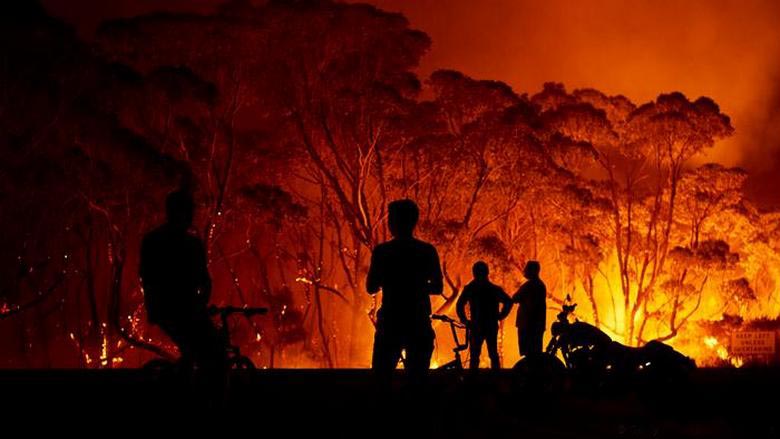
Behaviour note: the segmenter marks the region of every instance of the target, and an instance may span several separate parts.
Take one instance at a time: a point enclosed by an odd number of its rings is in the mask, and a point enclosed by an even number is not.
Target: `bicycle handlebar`
[[[445,315],[433,314],[430,319],[437,320],[448,322],[455,321],[449,317]]]
[[[437,314],[433,314],[430,319],[442,321],[453,325],[460,328],[464,328],[465,326],[464,324],[446,315]]]

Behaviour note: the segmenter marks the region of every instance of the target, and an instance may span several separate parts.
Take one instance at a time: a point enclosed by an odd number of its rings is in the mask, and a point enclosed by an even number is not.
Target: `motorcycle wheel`
[[[513,368],[514,375],[513,384],[515,391],[519,392],[523,392],[547,394],[553,394],[561,392],[565,386],[566,374],[566,369],[563,363],[557,357],[544,353],[538,355],[524,358],[517,362]]]

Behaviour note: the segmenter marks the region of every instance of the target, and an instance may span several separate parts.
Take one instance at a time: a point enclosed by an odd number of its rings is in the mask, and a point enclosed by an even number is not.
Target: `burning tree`
[[[526,259],[541,259],[553,305],[572,291],[585,310],[583,317],[634,345],[656,337],[674,341],[698,320],[719,318],[724,313],[775,317],[780,235],[776,215],[760,213],[743,197],[744,171],[711,164],[694,167],[695,158],[734,131],[729,120],[709,97],[692,100],[674,91],[642,105],[592,89],[570,90],[552,82],[533,95],[519,94],[502,82],[476,79],[452,70],[439,70],[423,81],[413,71],[431,43],[424,33],[411,29],[405,17],[368,6],[328,2],[269,2],[258,6],[235,0],[206,15],[155,14],[103,23],[92,46],[33,4],[16,6],[3,29],[3,41],[22,41],[22,46],[2,48],[0,184],[3,218],[0,330],[11,345],[6,364],[106,366],[141,363],[147,349],[163,355],[169,348],[145,322],[136,267],[140,236],[159,221],[163,195],[182,184],[194,190],[201,212],[196,229],[207,244],[217,303],[270,306],[270,317],[236,325],[236,339],[262,366],[366,366],[375,308],[362,287],[371,248],[388,238],[385,208],[390,199],[415,198],[422,210],[419,233],[438,246],[448,290],[435,304],[438,312],[449,312],[477,258],[489,261],[496,281],[513,289]]]
[[[630,344],[639,340],[647,318],[647,304],[654,300],[665,277],[667,260],[676,240],[675,225],[679,220],[678,211],[680,185],[690,160],[719,139],[734,132],[729,120],[710,99],[704,97],[692,102],[680,93],[660,95],[656,101],[636,107],[625,98],[605,96],[593,90],[577,91],[569,95],[562,87],[550,85],[536,99],[551,108],[556,123],[572,138],[590,143],[596,151],[595,159],[604,196],[611,204],[612,229],[615,255],[617,259],[622,310],[614,310],[618,315],[622,314],[623,325],[619,330]],[[708,208],[723,207],[717,201]],[[705,214],[692,227],[697,229]]]
[[[132,344],[158,350],[135,336],[129,328],[135,321],[133,309],[127,317],[120,310],[125,291],[122,287],[128,242],[136,239],[151,211],[148,195],[181,171],[175,162],[120,122],[115,104],[130,93],[139,78],[126,70],[95,57],[67,28],[49,19],[34,5],[18,6],[13,12],[4,41],[25,37],[18,49],[3,50],[5,66],[15,66],[3,70],[4,98],[4,140],[3,211],[16,213],[3,218],[7,230],[4,256],[4,267],[16,267],[18,276],[4,276],[4,300],[14,304],[5,306],[4,318],[20,314],[18,325],[23,351],[41,343],[49,355],[48,343],[76,348],[78,365],[110,366],[120,351]],[[53,315],[56,320],[39,314],[35,324],[28,323],[25,314],[27,308]],[[44,364],[51,364],[52,358],[43,358]],[[60,356],[61,348],[51,348]]]

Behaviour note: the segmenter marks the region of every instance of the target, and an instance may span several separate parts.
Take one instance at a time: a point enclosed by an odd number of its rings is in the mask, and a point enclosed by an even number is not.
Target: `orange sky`
[[[767,165],[767,151],[780,151],[780,1],[606,0],[371,0],[383,9],[403,12],[414,26],[428,33],[433,39],[433,48],[423,62],[422,71],[426,73],[437,67],[450,66],[476,77],[504,80],[519,91],[535,92],[546,80],[562,81],[569,87],[594,87],[609,93],[623,94],[638,102],[652,99],[660,92],[678,90],[692,97],[711,96],[733,120],[738,133],[733,139],[718,146],[709,158],[729,164],[741,163],[746,159],[752,168]],[[767,133],[767,111],[775,110],[773,133]],[[750,153],[762,155],[764,159],[755,161],[746,157]]]
[[[561,81],[569,87],[594,87],[609,93],[621,93],[638,102],[651,99],[661,92],[680,90],[690,97],[711,96],[732,119],[737,132],[733,138],[718,145],[707,158],[731,165],[743,165],[753,173],[752,192],[765,202],[780,203],[780,192],[773,189],[779,185],[780,157],[780,0],[369,0],[382,9],[403,12],[414,27],[427,32],[433,40],[432,50],[424,59],[420,71],[424,75],[439,67],[456,68],[474,77],[503,80],[521,92],[535,92],[547,80]],[[52,12],[91,28],[99,17],[130,15],[167,5],[166,9],[195,8],[202,10],[220,2],[213,0],[167,1],[155,0],[43,0]],[[87,17],[79,16],[79,9],[88,13]],[[88,8],[76,8],[77,3],[84,3]]]

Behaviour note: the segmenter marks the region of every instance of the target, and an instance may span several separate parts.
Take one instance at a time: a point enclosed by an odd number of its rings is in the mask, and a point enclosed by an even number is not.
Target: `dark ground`
[[[38,429],[70,434],[72,430],[87,436],[133,430],[155,432],[155,438],[183,426],[201,436],[217,427],[228,437],[240,431],[246,437],[427,437],[666,438],[780,438],[780,392],[780,369],[698,369],[687,384],[672,387],[628,385],[609,390],[588,388],[568,378],[564,390],[539,394],[517,388],[511,371],[491,372],[486,370],[474,377],[434,371],[425,392],[409,392],[400,374],[389,391],[379,393],[368,370],[291,370],[237,371],[231,378],[231,388],[220,407],[208,408],[201,393],[190,384],[136,370],[0,370],[1,423],[30,427],[21,430],[36,438]],[[183,437],[182,431],[170,436]]]

